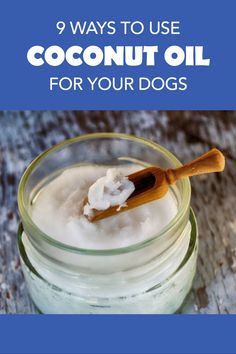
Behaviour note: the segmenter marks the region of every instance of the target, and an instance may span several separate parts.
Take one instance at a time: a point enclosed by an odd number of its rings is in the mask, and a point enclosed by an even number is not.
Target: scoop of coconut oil
[[[133,182],[129,181],[128,177],[124,176],[121,171],[115,168],[111,169],[108,169],[105,176],[100,178],[89,188],[88,195],[88,201],[84,208],[84,215],[89,216],[93,215],[93,209],[100,210],[105,210],[113,206],[125,207],[126,201],[135,189]]]

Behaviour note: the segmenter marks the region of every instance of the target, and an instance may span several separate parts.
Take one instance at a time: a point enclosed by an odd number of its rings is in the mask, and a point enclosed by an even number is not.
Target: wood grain
[[[45,149],[65,139],[86,133],[111,131],[128,133],[149,138],[161,144],[170,150],[183,162],[193,159],[213,147],[217,147],[224,152],[226,159],[226,168],[224,173],[192,178],[192,205],[197,216],[200,235],[200,245],[197,274],[192,290],[181,310],[182,313],[236,313],[236,161],[236,112],[177,112],[134,111],[72,112],[30,112],[11,112],[0,112],[0,269],[0,313],[34,313],[35,311],[29,297],[21,270],[16,242],[16,232],[19,220],[16,200],[17,188],[20,177],[29,162]]]

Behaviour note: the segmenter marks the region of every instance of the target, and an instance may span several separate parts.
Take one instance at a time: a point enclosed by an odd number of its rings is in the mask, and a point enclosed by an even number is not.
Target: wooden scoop
[[[164,170],[157,167],[149,167],[129,175],[128,174],[128,179],[133,182],[135,186],[135,190],[127,200],[125,207],[114,206],[102,211],[94,210],[93,215],[89,217],[89,221],[94,222],[114,215],[118,213],[127,211],[131,209],[152,201],[162,198],[167,192],[169,188],[169,185],[174,184],[179,178],[190,177],[196,175],[223,171],[225,166],[225,159],[222,153],[215,148],[205,154],[183,166],[176,169],[170,169]]]

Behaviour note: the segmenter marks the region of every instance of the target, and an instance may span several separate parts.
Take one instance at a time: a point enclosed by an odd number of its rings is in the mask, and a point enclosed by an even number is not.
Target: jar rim
[[[81,248],[69,245],[56,240],[42,231],[34,222],[27,211],[27,203],[25,199],[24,190],[29,176],[38,164],[47,156],[51,153],[62,148],[67,145],[82,141],[100,138],[121,139],[142,143],[160,152],[170,160],[176,168],[182,166],[181,162],[169,151],[160,145],[148,139],[128,134],[120,133],[108,133],[94,133],[81,135],[70,139],[67,139],[49,148],[37,156],[29,165],[21,178],[18,189],[18,206],[21,218],[24,224],[40,236],[41,239],[55,247],[66,251],[85,255],[108,256],[122,254],[135,251],[145,247],[151,244],[157,239],[162,237],[174,227],[182,218],[189,209],[191,194],[191,187],[189,178],[183,178],[181,182],[183,186],[183,191],[180,206],[174,218],[159,232],[146,240],[125,247],[109,249],[93,249]]]

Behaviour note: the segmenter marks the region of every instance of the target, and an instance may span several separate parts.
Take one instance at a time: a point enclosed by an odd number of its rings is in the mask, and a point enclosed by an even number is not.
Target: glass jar
[[[32,205],[40,190],[57,176],[65,169],[81,165],[123,165],[129,163],[137,163],[145,167],[151,165],[157,165],[163,168],[178,167],[182,164],[168,151],[159,145],[147,140],[124,134],[108,133],[101,133],[82,136],[65,141],[47,150],[34,160],[27,169],[20,182],[18,194],[18,203],[22,223],[19,228],[18,238],[20,255],[25,278],[33,301],[40,312],[45,313],[109,314],[128,313],[158,314],[173,313],[178,310],[189,291],[195,274],[198,242],[196,221],[193,212],[190,208],[191,186],[188,178],[180,180],[171,189],[178,210],[176,215],[166,227],[147,240],[127,247],[103,250],[85,249],[69,246],[59,242],[44,233],[38,228],[30,217]]]

